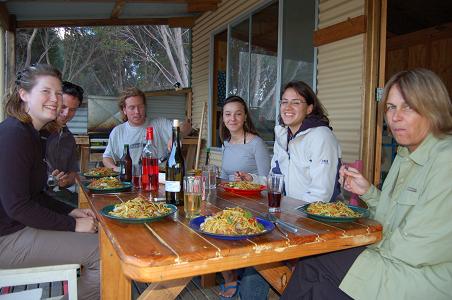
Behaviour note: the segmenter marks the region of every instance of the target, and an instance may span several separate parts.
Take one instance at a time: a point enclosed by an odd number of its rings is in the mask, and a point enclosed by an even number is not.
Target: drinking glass
[[[202,194],[202,178],[198,176],[185,176],[183,181],[184,187],[184,208],[185,216],[190,219],[200,215],[201,202]]]
[[[141,184],[142,168],[141,164],[133,164],[132,167],[132,179],[133,185],[135,189],[141,189]]]
[[[218,171],[218,169],[216,165],[204,165],[202,171],[202,178],[205,190],[213,189],[216,189],[216,179]]]
[[[233,182],[237,181],[236,180],[236,178],[235,174],[231,174],[233,175],[228,175],[228,181]]]
[[[279,212],[281,211],[280,206],[280,205],[282,194],[284,183],[284,175],[280,174],[269,174],[267,177],[267,181],[268,201],[268,207],[269,205],[268,211],[272,213]]]

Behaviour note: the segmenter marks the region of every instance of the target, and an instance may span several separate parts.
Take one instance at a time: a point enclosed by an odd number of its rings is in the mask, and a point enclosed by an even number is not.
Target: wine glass
[[[44,159],[47,165],[47,175],[48,173],[47,183],[48,187],[53,188],[53,191],[57,192],[58,190],[59,192],[58,178],[52,174],[52,173],[54,169],[50,163],[47,159]]]

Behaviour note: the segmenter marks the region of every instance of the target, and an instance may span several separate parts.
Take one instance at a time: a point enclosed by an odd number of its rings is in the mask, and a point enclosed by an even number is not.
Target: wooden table
[[[189,227],[189,221],[184,218],[183,207],[173,216],[157,222],[142,224],[124,224],[98,215],[100,224],[101,286],[102,299],[130,299],[131,280],[142,282],[153,282],[139,299],[160,299],[174,298],[178,295],[193,276],[264,264],[370,244],[381,240],[382,226],[373,220],[365,219],[350,223],[323,223],[309,218],[296,210],[303,202],[286,197],[282,200],[280,218],[299,227],[298,233],[294,234],[290,233],[287,238],[277,230],[252,239],[237,241],[219,240],[200,234]],[[255,214],[267,212],[267,199],[265,191],[258,196],[242,196],[228,193],[219,188],[208,202],[203,200],[202,215],[212,214],[227,207],[242,206]],[[111,195],[91,194],[83,189],[90,205],[97,212],[106,205],[128,200],[135,197],[137,193],[133,192]]]

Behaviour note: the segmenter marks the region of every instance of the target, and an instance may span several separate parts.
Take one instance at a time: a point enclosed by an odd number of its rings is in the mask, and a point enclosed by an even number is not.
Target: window
[[[312,43],[313,34],[315,23],[315,0],[301,2],[297,0],[281,0],[272,2],[238,19],[232,21],[225,30],[213,36],[214,50],[213,83],[212,92],[214,101],[212,119],[211,146],[221,146],[218,133],[218,129],[220,125],[222,104],[225,97],[232,95],[237,95],[243,98],[248,104],[251,117],[260,135],[266,141],[271,143],[274,139],[274,127],[277,123],[277,116],[279,112],[278,102],[281,85],[291,80],[302,80],[310,84],[314,81],[314,49]],[[280,7],[284,7],[281,15]],[[277,67],[281,60],[281,68]],[[226,59],[226,64],[221,63]]]

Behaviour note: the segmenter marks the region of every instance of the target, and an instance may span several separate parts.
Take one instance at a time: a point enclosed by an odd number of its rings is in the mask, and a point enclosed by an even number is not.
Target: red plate
[[[229,187],[227,184],[228,183],[221,183],[220,186],[225,189],[225,191],[242,195],[256,195],[260,193],[261,191],[266,190],[266,186],[265,185],[261,185],[260,188],[256,189],[250,189],[252,190],[247,189],[247,190]]]

